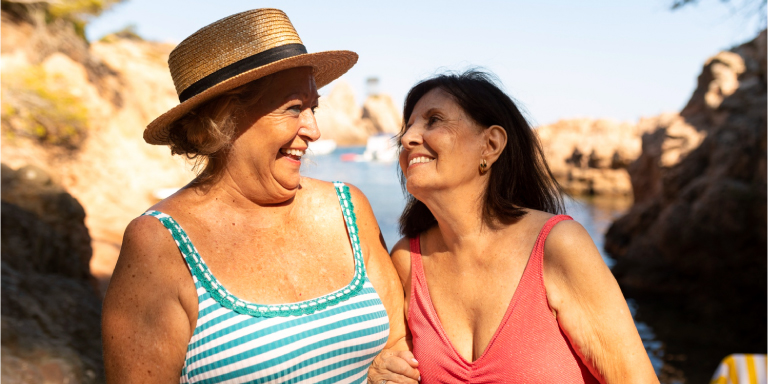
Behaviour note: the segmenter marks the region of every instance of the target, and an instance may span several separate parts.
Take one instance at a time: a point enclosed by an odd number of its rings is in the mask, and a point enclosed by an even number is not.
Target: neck
[[[452,188],[445,190],[430,192],[429,197],[422,200],[435,217],[438,224],[438,230],[437,243],[438,249],[457,254],[476,249],[485,243],[482,239],[492,234],[493,230],[487,226],[483,219],[483,207],[485,190],[484,186],[470,186]]]
[[[240,176],[228,168],[223,171],[222,175],[211,183],[206,185],[196,185],[192,183],[189,187],[194,190],[208,208],[214,211],[224,211],[228,214],[244,214],[253,217],[255,213],[264,218],[289,215],[294,208],[297,195],[300,187],[295,190],[286,190],[273,180],[271,183],[263,182],[253,175],[247,177]]]

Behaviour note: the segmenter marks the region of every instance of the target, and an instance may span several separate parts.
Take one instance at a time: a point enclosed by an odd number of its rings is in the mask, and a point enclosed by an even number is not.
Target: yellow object
[[[762,354],[732,354],[723,359],[715,374],[709,384],[768,384],[766,377],[767,365],[766,355]]]

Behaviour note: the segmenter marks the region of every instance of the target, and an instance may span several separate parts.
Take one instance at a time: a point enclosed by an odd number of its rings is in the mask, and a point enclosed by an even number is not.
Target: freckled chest
[[[297,206],[285,220],[271,222],[265,227],[264,222],[254,218],[252,226],[247,219],[235,224],[225,218],[213,220],[204,228],[200,226],[190,236],[213,274],[234,295],[244,300],[262,304],[272,304],[301,301],[323,295],[348,285],[354,274],[354,261],[348,236],[337,201],[323,201],[309,200]]]

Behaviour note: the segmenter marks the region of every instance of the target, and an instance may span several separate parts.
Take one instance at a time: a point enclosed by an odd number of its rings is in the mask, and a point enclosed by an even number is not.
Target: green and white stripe
[[[321,297],[301,302],[278,305],[264,305],[247,302],[236,297],[218,283],[183,230],[173,218],[160,212],[150,211],[144,214],[158,218],[171,233],[192,273],[199,299],[199,310],[196,328],[188,346],[185,363],[180,378],[180,383],[365,383],[369,364],[385,345],[389,334],[389,325],[385,308],[366,275],[357,233],[356,219],[347,185],[337,182],[335,186],[350,237],[355,259],[355,275],[348,286]]]

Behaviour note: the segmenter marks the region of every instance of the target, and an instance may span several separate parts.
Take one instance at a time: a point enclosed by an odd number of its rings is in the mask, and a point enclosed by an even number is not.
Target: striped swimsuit
[[[354,212],[348,187],[336,181],[335,186],[354,253],[355,271],[353,279],[346,287],[326,295],[302,302],[274,305],[262,305],[244,301],[233,295],[216,280],[183,230],[173,218],[161,212],[149,211],[144,214],[156,217],[172,234],[192,274],[198,297],[198,314],[196,328],[188,345],[185,362],[180,375],[180,383],[365,383],[370,363],[385,345],[389,334],[389,321],[384,307],[366,274],[358,238]]]

